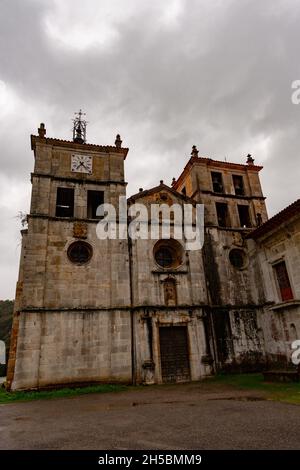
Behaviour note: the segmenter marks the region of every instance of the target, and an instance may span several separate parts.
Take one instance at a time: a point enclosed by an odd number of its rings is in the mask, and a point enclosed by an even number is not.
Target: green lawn
[[[218,384],[228,385],[236,389],[262,392],[267,400],[268,399],[296,404],[300,404],[300,382],[296,383],[278,383],[264,382],[262,374],[243,374],[231,375],[221,374],[207,380],[210,382]]]
[[[222,389],[230,389],[245,390],[261,392],[264,398],[268,400],[273,400],[296,404],[300,404],[300,383],[270,383],[264,382],[262,374],[239,374],[233,375],[221,374],[197,383],[196,386],[201,388],[202,384],[206,389],[209,384],[209,389],[213,390],[219,387]],[[144,390],[145,386],[131,386],[107,384],[95,385],[79,388],[64,388],[56,390],[36,391],[24,391],[8,392],[2,387],[0,387],[0,404],[16,402],[17,401],[28,401],[40,399],[48,399],[64,397],[69,397],[93,393],[98,393],[115,392],[129,390]],[[166,384],[158,387],[168,387],[172,386],[176,387],[177,385]],[[157,387],[157,384],[150,387]]]
[[[103,384],[99,385],[96,385],[78,388],[64,388],[56,390],[34,391],[22,391],[8,392],[2,387],[0,387],[0,404],[6,403],[10,403],[18,401],[29,401],[39,399],[48,399],[64,397],[69,397],[93,393],[99,393],[114,392],[123,391],[127,389],[127,387],[122,385]]]

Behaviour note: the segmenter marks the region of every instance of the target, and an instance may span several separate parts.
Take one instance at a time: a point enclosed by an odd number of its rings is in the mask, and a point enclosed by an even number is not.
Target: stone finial
[[[176,178],[174,177],[173,176],[171,186],[174,186],[176,182]]]
[[[194,157],[198,157],[199,150],[198,152],[196,145],[194,145],[193,144],[192,149],[191,155]]]
[[[38,133],[39,137],[44,138],[46,134],[46,130],[45,125],[44,123],[40,123],[40,127],[38,129]]]
[[[115,142],[115,146],[118,148],[121,148],[122,144],[122,140],[121,139],[120,134],[117,134]]]
[[[254,160],[251,156],[251,154],[248,154],[247,157],[247,163],[248,165],[252,165],[254,164]]]
[[[160,185],[162,185],[164,183],[163,180],[160,180]]]

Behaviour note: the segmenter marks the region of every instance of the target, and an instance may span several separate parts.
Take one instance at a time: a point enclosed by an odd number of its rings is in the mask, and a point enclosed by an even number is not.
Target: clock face
[[[88,174],[92,174],[92,156],[82,155],[76,154],[72,154],[71,159],[71,171],[74,172],[84,173]]]

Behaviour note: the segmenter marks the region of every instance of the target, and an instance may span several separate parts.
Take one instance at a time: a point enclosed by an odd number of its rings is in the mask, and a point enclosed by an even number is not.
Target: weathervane
[[[87,114],[83,113],[81,109],[80,109],[78,113],[74,113],[75,115],[75,119],[73,119],[73,141],[77,143],[81,143],[82,144],[86,142],[86,131],[87,121],[86,121],[81,118]]]

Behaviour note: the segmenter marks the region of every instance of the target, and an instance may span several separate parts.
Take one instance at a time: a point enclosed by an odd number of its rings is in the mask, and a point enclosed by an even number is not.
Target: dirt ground
[[[46,400],[0,405],[0,449],[7,449],[142,449],[165,449],[169,450],[184,449],[300,449],[300,406],[267,400],[264,394],[260,392],[239,391],[227,385],[199,383],[176,385],[143,387],[122,392],[86,395],[70,398]]]

